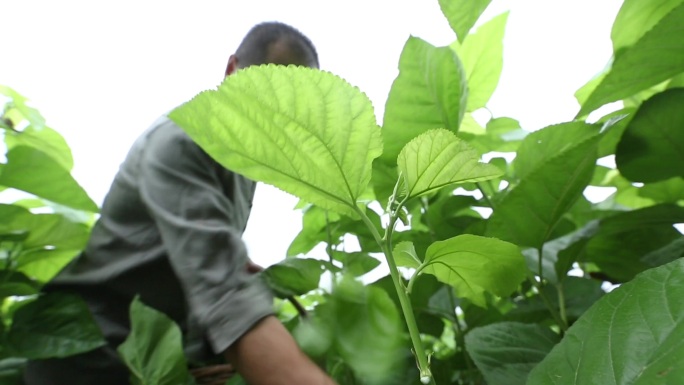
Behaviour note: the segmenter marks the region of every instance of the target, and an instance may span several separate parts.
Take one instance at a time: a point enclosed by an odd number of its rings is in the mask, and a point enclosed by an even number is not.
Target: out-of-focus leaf
[[[31,359],[41,359],[57,357],[64,357],[89,351],[105,344],[99,328],[95,323],[86,304],[78,297],[56,293],[41,296],[36,300],[19,308],[14,315],[11,327],[7,335],[7,340],[10,349],[15,356]]]
[[[0,185],[24,191],[54,202],[77,209],[92,212],[98,212],[97,206],[78,183],[74,180],[69,171],[52,158],[43,152],[35,148],[23,145],[18,145],[9,150],[7,154],[7,162],[0,170]]]
[[[131,331],[125,342],[118,347],[119,354],[131,373],[131,382],[135,385],[146,385],[150,384],[163,385],[176,385],[190,383],[190,374],[187,368],[187,363],[183,352],[181,330],[172,320],[162,313],[145,305],[136,297],[132,302],[130,308]]]
[[[645,34],[650,30],[666,15],[676,7],[684,2],[681,0],[651,0],[647,1],[639,0],[625,0],[622,5],[614,22],[611,33],[611,38],[613,42],[613,50],[617,54],[623,49],[628,47],[635,43]]]
[[[487,7],[491,2],[491,0],[439,0],[439,4],[443,14],[447,19],[452,29],[457,35],[458,41],[463,42],[466,38],[470,30],[475,24]]]
[[[310,291],[318,288],[320,277],[324,270],[321,260],[307,259],[289,258],[269,267],[262,272],[261,275],[267,284],[274,292],[278,297],[283,298],[305,294]]]

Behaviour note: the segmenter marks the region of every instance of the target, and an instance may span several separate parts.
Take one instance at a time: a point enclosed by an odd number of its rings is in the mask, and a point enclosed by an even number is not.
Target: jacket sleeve
[[[233,202],[224,193],[220,178],[223,173],[218,172],[219,165],[181,131],[172,129],[172,136],[158,130],[150,134],[140,164],[140,190],[142,198],[157,225],[171,264],[183,287],[190,310],[202,329],[216,354],[222,353],[259,320],[273,312],[273,300],[270,292],[259,279],[247,273],[246,266],[248,259],[246,248],[241,238],[242,228],[238,229],[232,221],[232,212],[238,204],[247,204],[251,202]]]

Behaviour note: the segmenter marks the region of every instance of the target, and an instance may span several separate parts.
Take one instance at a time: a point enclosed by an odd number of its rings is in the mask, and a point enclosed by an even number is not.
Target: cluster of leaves
[[[71,176],[73,162],[70,149],[60,134],[46,125],[45,121],[38,111],[27,104],[25,98],[8,87],[0,86],[0,99],[3,104],[0,127],[6,150],[4,163],[0,163],[0,223],[0,382],[10,384],[19,381],[20,372],[26,360],[68,356],[94,349],[104,343],[99,329],[94,323],[87,307],[83,301],[72,296],[54,293],[39,295],[40,288],[59,272],[85,246],[97,206]]]
[[[399,61],[399,74],[388,96],[382,128],[378,127],[371,103],[363,93],[330,73],[305,68],[270,66],[247,68],[228,78],[217,90],[204,92],[170,115],[195,141],[226,167],[302,198],[303,228],[287,252],[291,258],[266,270],[263,276],[281,298],[301,296],[311,315],[303,319],[284,301],[280,314],[304,349],[341,384],[418,384],[565,384],[574,383],[647,384],[670,383],[684,376],[684,307],[681,302],[684,276],[684,238],[674,225],[684,223],[684,88],[684,39],[679,38],[684,20],[683,0],[625,0],[613,26],[614,55],[610,68],[576,92],[581,107],[576,119],[533,131],[509,117],[493,117],[481,125],[472,114],[485,107],[496,87],[502,66],[503,37],[508,14],[499,15],[469,33],[490,1],[440,1],[443,12],[459,39],[450,46],[438,48],[417,37],[409,37]],[[390,275],[365,285],[363,275],[378,266],[377,256],[386,260]],[[625,107],[589,124],[587,115],[605,104],[617,101]],[[615,192],[601,202],[590,202],[584,194],[594,187],[611,187]],[[328,261],[300,258],[322,243],[326,245]],[[617,167],[598,166],[614,156]],[[608,283],[620,285],[609,293],[602,288]]]

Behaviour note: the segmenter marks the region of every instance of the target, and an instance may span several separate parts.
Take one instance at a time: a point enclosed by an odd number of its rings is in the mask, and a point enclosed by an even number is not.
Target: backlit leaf
[[[680,0],[625,0],[622,5],[614,22],[611,33],[611,38],[613,42],[613,49],[616,54],[622,49],[630,46],[635,43],[646,33],[651,29],[666,15],[674,8],[683,3],[684,1]]]
[[[371,175],[371,163],[382,151],[381,135],[375,119],[372,106],[367,96],[338,77],[329,73],[303,67],[267,65],[243,69],[228,77],[217,90],[205,91],[172,112],[169,116],[183,128],[209,154],[224,166],[254,180],[266,182],[316,205],[354,217],[357,199],[366,191]]]
[[[385,107],[382,134],[385,148],[380,160],[393,166],[402,148],[415,137],[431,129],[442,128],[457,132],[466,109],[467,97],[467,85],[461,62],[453,50],[448,47],[435,47],[419,38],[411,37],[404,46],[399,63],[399,74],[392,86]]]
[[[491,2],[491,0],[439,0],[440,8],[447,19],[452,29],[456,34],[460,42],[464,41],[468,35],[468,33]]]
[[[467,143],[457,138],[455,134],[443,129],[429,131],[416,138],[406,145],[399,155],[398,164],[400,170],[406,179],[408,188],[408,195],[414,197],[422,195],[452,184],[482,181],[500,176],[504,173],[494,166],[479,162],[479,157],[475,150],[469,147]]]
[[[604,104],[626,98],[638,92],[667,80],[674,76],[684,72],[684,40],[677,37],[684,35],[684,1],[666,15],[650,30],[631,46],[621,51],[616,57],[610,71],[583,104],[578,116],[584,116]]]

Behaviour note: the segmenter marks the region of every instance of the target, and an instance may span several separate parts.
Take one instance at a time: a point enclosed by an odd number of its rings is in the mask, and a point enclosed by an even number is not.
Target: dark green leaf
[[[684,2],[680,2],[651,29],[632,45],[617,54],[610,71],[583,104],[578,116],[583,116],[605,104],[628,97],[640,91],[664,81],[684,71],[684,39],[674,38],[682,35],[684,22]]]
[[[39,284],[22,273],[8,270],[0,270],[0,301],[7,297],[14,296],[25,296],[37,294],[39,289]]]
[[[670,243],[645,255],[640,260],[650,266],[660,266],[680,258],[684,257],[684,237],[679,237]]]
[[[484,292],[488,292],[501,296],[507,295],[514,291],[526,276],[526,268],[524,260],[517,246],[494,238],[488,238],[471,235],[461,235],[445,241],[439,241],[432,244],[427,250],[424,263],[426,266],[422,271],[436,276],[439,280],[456,288],[458,297],[469,299],[478,305],[485,306]]]
[[[684,108],[684,88],[677,88],[663,92],[644,102],[624,132],[616,152],[616,163],[622,175],[632,181],[639,182],[655,182],[678,176],[684,176],[684,168],[680,166],[684,163]],[[684,4],[682,4],[682,15],[684,19]]]
[[[87,306],[79,297],[61,294],[48,294],[40,297],[35,301],[25,305],[16,311],[7,338],[11,350],[15,356],[31,359],[42,359],[54,357],[64,357],[89,351],[105,344],[100,331],[93,319]]]
[[[131,373],[131,382],[135,385],[173,385],[186,384],[190,375],[187,368],[187,363],[183,352],[181,331],[173,321],[162,313],[145,305],[136,297],[130,306],[131,331],[125,342],[118,347],[119,354]]]
[[[528,384],[631,384],[640,385],[663,384],[677,384],[684,376],[684,304],[681,300],[684,296],[684,260],[679,260],[667,265],[647,271],[612,292],[599,301],[571,327],[564,338],[530,374]]]
[[[97,212],[98,208],[83,189],[73,178],[67,169],[63,168],[59,163],[41,151],[31,147],[20,145],[9,150],[7,154],[7,162],[0,171],[0,185],[28,192],[45,199],[67,206],[86,211]]]
[[[466,349],[478,367],[483,373],[488,385],[524,385],[529,373],[548,353],[560,340],[560,336],[544,326],[509,322],[503,322],[477,328],[466,335]]]
[[[260,274],[267,284],[274,292],[278,297],[283,298],[304,294],[317,288],[324,269],[321,261],[313,259],[286,259],[276,264],[269,267]]]
[[[452,29],[456,34],[459,41],[462,42],[466,39],[470,30],[475,24],[492,0],[439,0],[439,4],[443,14],[447,19]]]
[[[554,230],[564,215],[582,195],[584,189],[591,179],[595,165],[597,143],[600,136],[593,136],[568,148],[538,165],[523,178],[518,185],[508,192],[489,219],[487,226],[487,235],[537,249],[554,235]],[[531,160],[525,162],[527,168],[531,168],[535,161]],[[558,130],[564,126],[553,126],[546,129]],[[564,138],[563,130],[558,133]],[[525,141],[532,140],[529,136]]]
[[[20,358],[9,358],[0,360],[0,384],[5,385],[23,385],[22,375],[26,364],[26,359]]]
[[[373,270],[380,265],[381,262],[377,259],[363,252],[354,252],[350,253],[342,252],[335,252],[334,255],[335,259],[343,263],[343,267],[344,271],[356,277],[361,276]]]
[[[682,235],[671,225],[684,222],[684,208],[668,204],[662,204],[655,206],[617,214],[601,220],[599,231],[587,244],[586,251],[582,260],[586,262],[592,262],[601,268],[603,272],[617,282],[624,282],[631,279],[640,272],[654,266],[648,265],[646,260],[641,259],[646,255],[666,246]]]
[[[388,97],[384,113],[382,134],[385,147],[380,160],[393,166],[402,148],[415,137],[431,129],[442,128],[457,132],[466,109],[467,95],[466,80],[460,60],[449,47],[434,47],[420,38],[410,37],[402,52],[399,64],[399,74],[393,84]]]

